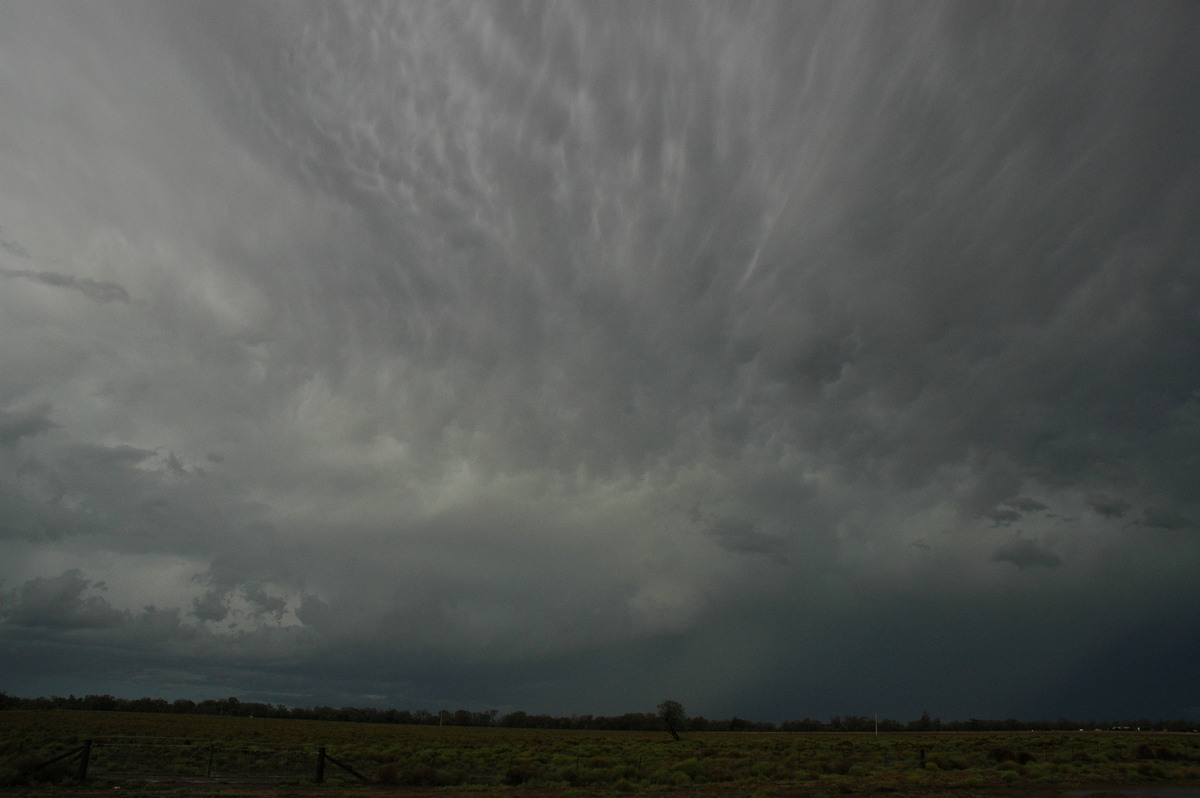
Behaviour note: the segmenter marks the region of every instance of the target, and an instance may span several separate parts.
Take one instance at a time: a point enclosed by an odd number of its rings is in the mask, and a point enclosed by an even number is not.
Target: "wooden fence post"
[[[78,772],[77,777],[81,783],[86,781],[92,744],[92,740],[89,739],[84,742],[82,747]]]
[[[326,747],[322,746],[318,748],[316,776],[315,780],[318,784],[323,783],[324,778],[326,751]]]

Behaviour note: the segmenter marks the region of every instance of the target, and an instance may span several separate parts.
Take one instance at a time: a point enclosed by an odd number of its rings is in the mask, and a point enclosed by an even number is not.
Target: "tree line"
[[[80,710],[213,715],[373,723],[460,726],[492,726],[512,728],[662,731],[665,723],[658,712],[635,712],[612,716],[590,715],[555,716],[517,711],[501,714],[496,710],[476,711],[461,709],[449,711],[382,709],[370,707],[289,707],[284,705],[241,700],[235,697],[202,700],[149,698],[125,699],[110,695],[22,698],[0,692],[0,710]],[[857,715],[833,716],[824,721],[809,718],[773,723],[739,718],[713,719],[695,715],[682,720],[680,731],[703,732],[875,732],[987,731],[1043,731],[1105,728],[1174,731],[1193,731],[1196,721],[1159,719],[1091,720],[1022,721],[1014,719],[991,720],[971,718],[965,721],[942,721],[925,713],[918,719],[905,722]]]

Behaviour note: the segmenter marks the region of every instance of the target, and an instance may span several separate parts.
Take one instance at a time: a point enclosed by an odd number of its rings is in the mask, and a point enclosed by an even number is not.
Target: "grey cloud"
[[[128,445],[107,446],[92,444],[74,444],[69,449],[63,459],[76,467],[86,470],[99,466],[128,466],[141,463],[155,456],[156,452]]]
[[[992,556],[992,560],[998,562],[1008,562],[1020,568],[1035,567],[1055,568],[1062,565],[1062,559],[1033,540],[1023,538],[1019,538],[997,549]]]
[[[1087,497],[1088,504],[1097,514],[1109,518],[1121,518],[1130,510],[1131,504],[1122,498],[1101,494],[1092,494]]]
[[[174,451],[168,451],[165,462],[167,467],[170,472],[178,476],[183,476],[187,471],[177,456]]]
[[[116,302],[129,303],[131,298],[127,290],[119,284],[107,281],[97,281],[90,278],[45,271],[18,270],[0,269],[0,277],[12,279],[22,279],[53,287],[76,290],[89,299],[102,303]]]
[[[26,411],[12,411],[0,410],[0,445],[11,446],[23,437],[34,436],[59,426],[49,419],[50,406],[46,404]]]
[[[533,423],[512,414],[496,425],[514,432],[499,448],[554,463],[561,448],[600,467],[670,449],[680,438],[662,423],[676,389],[701,400],[735,371],[730,352],[753,352],[761,377],[744,386],[782,435],[841,454],[841,465],[869,476],[925,481],[934,470],[964,458],[968,440],[997,447],[990,456],[1051,477],[1095,460],[1072,408],[1044,420],[1012,403],[1014,379],[1038,397],[1070,384],[1062,365],[1110,358],[1109,346],[1057,353],[1056,313],[1092,294],[1097,315],[1112,313],[1121,296],[1090,286],[1091,230],[1076,229],[1073,214],[1024,204],[1057,159],[1063,136],[1111,128],[1113,108],[1103,102],[1066,104],[1061,115],[1043,113],[1055,91],[1036,78],[1055,41],[1104,36],[1126,24],[1120,14],[1099,18],[1085,32],[1057,17],[1037,41],[1021,43],[1030,59],[998,72],[967,43],[1007,37],[1008,12],[968,24],[932,13],[917,29],[948,38],[934,58],[898,64],[925,93],[887,93],[867,77],[849,80],[841,99],[787,58],[788,47],[772,32],[792,25],[863,26],[863,43],[904,46],[854,14],[825,7],[742,28],[718,17],[710,20],[722,45],[753,37],[784,65],[776,80],[814,88],[804,102],[825,109],[824,126],[761,104],[769,90],[747,82],[743,117],[716,114],[713,84],[750,78],[742,52],[731,46],[728,62],[676,63],[676,30],[690,30],[698,19],[656,7],[636,12],[644,48],[620,39],[620,28],[569,5],[546,13],[545,26],[528,32],[503,13],[485,30],[466,25],[437,51],[375,49],[366,56],[405,74],[426,58],[464,94],[452,108],[423,93],[401,112],[386,101],[359,105],[386,88],[354,75],[360,93],[324,97],[340,110],[315,140],[288,140],[293,116],[316,104],[332,73],[278,76],[242,41],[237,51],[300,104],[264,102],[271,134],[254,146],[300,154],[304,177],[373,215],[380,197],[392,208],[416,190],[441,211],[374,219],[375,234],[386,246],[413,236],[407,225],[430,224],[448,239],[476,242],[448,248],[443,265],[459,275],[451,281],[421,271],[420,258],[375,262],[355,279],[406,287],[378,300],[392,305],[375,334],[401,341],[417,357],[456,350],[460,362],[478,361],[482,373],[521,372],[532,405],[555,398],[575,406],[590,423],[556,430],[552,414]],[[850,220],[831,232],[806,219],[817,202],[792,185],[771,184],[771,156],[789,154],[760,139],[759,126],[795,132],[795,141],[851,141],[871,154],[831,147],[831,160],[855,178],[841,184],[910,186],[910,200],[829,185],[822,206]],[[509,149],[503,135],[472,137],[484,118],[506,118],[505,99],[527,108],[518,128],[538,140],[540,123],[584,111],[590,92],[597,97],[598,127],[585,133],[551,124],[546,145],[560,146],[571,169],[561,170],[532,150]],[[647,200],[633,162],[669,185],[662,144],[685,141],[687,213],[660,224],[658,207],[679,194]],[[599,240],[574,264],[575,246],[558,231],[585,229],[631,202],[637,210],[618,233],[629,251]],[[596,366],[562,396],[538,395],[548,376],[521,364],[587,357]],[[594,283],[590,251],[660,264],[633,282]],[[456,54],[510,40],[516,55],[481,93],[474,54],[458,69]],[[681,116],[624,117],[618,97],[621,84],[635,93],[673,97]],[[977,247],[980,219],[1002,219],[1015,244],[997,244],[986,267],[958,267]],[[349,120],[362,117],[377,129],[411,130],[431,157],[416,158],[390,138],[357,136]],[[954,80],[977,80],[995,88],[994,107],[958,111]],[[466,162],[492,164],[489,182],[462,185],[436,151],[447,146]],[[1096,204],[1125,202],[1126,189],[1085,168],[1077,176],[1079,195],[1098,192]],[[412,33],[432,16],[457,13],[453,6],[433,13],[381,12],[371,23]],[[774,382],[811,399],[823,385],[836,394],[803,408],[769,401]],[[791,261],[789,223],[829,249]],[[428,313],[442,301],[461,306],[470,324],[441,326]],[[328,41],[312,40],[332,61],[314,61],[310,68],[335,70],[343,31],[336,25]],[[546,84],[528,82],[543,50],[564,59]],[[857,101],[883,107],[880,127],[854,126]],[[595,26],[598,40],[555,49],[574,25]],[[602,68],[608,37],[632,59],[626,70]],[[1005,341],[1005,318],[1030,318],[1027,340]],[[1053,277],[1023,273],[1038,251],[1054,259]],[[1115,119],[1121,142],[1139,139],[1133,111]],[[692,357],[666,359],[634,342],[647,333],[663,352],[692,351]],[[501,212],[477,198],[498,191],[522,213]],[[976,357],[983,371],[969,386],[953,376]],[[490,426],[493,420],[459,403],[461,423]],[[1115,284],[1137,277],[1138,263],[1114,264]],[[1036,212],[1045,234],[1034,238],[1015,234]],[[508,407],[508,385],[492,380],[493,407]],[[583,177],[608,172],[618,176],[589,194]],[[1041,446],[1039,425],[1062,425],[1058,438]],[[596,425],[631,433],[606,446]],[[727,202],[721,185],[757,182]],[[616,385],[636,386],[641,403],[615,393]],[[1071,405],[1090,406],[1081,387],[1069,392]],[[763,291],[798,298],[798,306],[772,301]],[[622,420],[613,409],[641,406],[642,413]],[[545,286],[574,285],[574,291],[546,296]],[[901,416],[893,425],[874,424],[880,413]],[[908,141],[908,158],[896,157],[895,140]],[[897,244],[886,259],[873,239]],[[478,225],[462,238],[465,210]],[[673,312],[642,315],[667,300]],[[442,294],[448,281],[463,287],[457,296]],[[814,66],[837,76],[837,60]],[[347,14],[346,29],[368,22]],[[1121,86],[1138,105],[1139,89]],[[811,262],[829,255],[828,271]],[[754,430],[739,411],[742,433]]]
[[[277,620],[282,617],[287,605],[285,598],[270,595],[262,584],[254,584],[243,587],[243,595],[252,606],[254,616],[272,615]]]
[[[1193,529],[1197,527],[1196,522],[1177,512],[1155,508],[1146,508],[1140,521],[1141,525],[1153,528],[1171,530]]]
[[[230,615],[227,603],[227,590],[211,589],[202,596],[193,600],[191,614],[202,621],[220,622]]]
[[[109,581],[108,609],[129,615],[121,626],[38,633],[46,647],[129,641],[128,653],[103,660],[113,674],[174,672],[181,657],[210,684],[326,697],[382,694],[409,707],[449,695],[548,711],[628,711],[673,679],[695,691],[697,712],[792,712],[858,695],[876,705],[953,695],[942,716],[1008,712],[1029,694],[1053,718],[1053,680],[1130,630],[1146,629],[1195,592],[1196,535],[1146,535],[1195,519],[1200,447],[1197,233],[1200,57],[1191,40],[1200,12],[1182,3],[1148,14],[1125,4],[720,4],[184,3],[99,9],[89,5],[0,4],[0,45],[13,69],[0,74],[0,184],[23,188],[0,198],[8,282],[63,290],[0,292],[0,577],[12,586],[50,578],[45,562],[92,563],[106,573],[54,583],[67,592],[92,579]],[[37,653],[0,645],[1,668],[39,685]],[[949,639],[962,655],[933,679],[921,655]],[[879,642],[892,668],[850,673]],[[32,270],[25,247],[73,274]],[[980,699],[978,673],[1011,687]],[[7,617],[0,642],[31,634]],[[138,314],[106,312],[130,298],[136,285]],[[98,304],[41,301],[69,291]]]
[[[982,515],[997,526],[1007,526],[1021,519],[1021,513],[1014,509],[997,507],[987,511]]]
[[[740,553],[769,555],[783,562],[787,562],[788,543],[785,538],[760,532],[752,522],[728,520],[715,523],[708,532],[722,548],[732,552]]]
[[[66,630],[77,629],[100,629],[121,626],[129,621],[129,616],[115,608],[101,596],[84,594],[90,591],[103,589],[104,585],[85,579],[79,569],[69,569],[56,578],[38,577],[28,581],[7,600],[7,621],[20,626]]]
[[[1029,513],[1047,509],[1047,505],[1028,497],[1017,497],[1005,501],[1004,504],[1021,513]]]
[[[330,610],[328,604],[318,597],[312,594],[303,594],[296,612],[297,617],[303,624],[318,630],[331,630]]]
[[[27,260],[31,257],[27,251],[17,241],[6,238],[0,237],[0,249],[1,249],[16,257]],[[3,233],[3,227],[0,227],[0,233]]]
[[[227,620],[234,620],[238,614],[231,609],[231,601],[236,597],[242,598],[249,606],[248,614],[253,621],[269,617],[278,623],[288,608],[286,598],[271,594],[262,583],[250,583],[235,586],[212,587],[201,596],[193,600],[190,614],[198,620],[217,623]],[[207,576],[211,580],[212,574],[211,570]]]

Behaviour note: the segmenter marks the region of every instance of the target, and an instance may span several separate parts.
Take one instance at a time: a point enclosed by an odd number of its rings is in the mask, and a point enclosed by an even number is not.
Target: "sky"
[[[697,715],[776,721],[837,714],[908,718],[1200,718],[1200,63],[1200,5],[1190,2],[312,2],[0,0],[0,690],[16,696],[104,694],[316,705],[608,714],[649,711],[669,697]]]

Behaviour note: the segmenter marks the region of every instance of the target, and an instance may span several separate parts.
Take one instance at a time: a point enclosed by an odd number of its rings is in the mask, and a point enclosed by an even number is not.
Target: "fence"
[[[43,770],[55,764],[76,762],[75,777],[81,782],[91,778],[166,781],[274,781],[311,778],[318,783],[324,782],[328,763],[365,782],[369,780],[352,767],[329,754],[324,746],[218,741],[191,738],[127,737],[112,736],[87,740],[80,746],[58,753],[37,766],[36,770]]]

